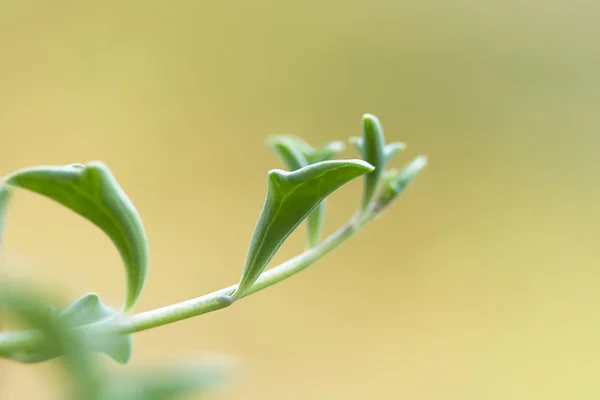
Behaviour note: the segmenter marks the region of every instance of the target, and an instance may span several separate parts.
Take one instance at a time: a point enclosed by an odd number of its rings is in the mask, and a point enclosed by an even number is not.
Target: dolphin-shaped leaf
[[[54,200],[89,220],[96,225],[108,235],[117,248],[125,265],[127,281],[127,291],[125,305],[125,310],[131,310],[139,297],[146,279],[148,264],[148,249],[145,232],[137,211],[106,166],[99,162],[92,162],[86,165],[76,164],[62,167],[52,166],[35,167],[18,171],[7,178],[8,184],[30,190]]]
[[[239,285],[232,295],[233,299],[239,299],[253,285],[277,251],[287,238],[318,204],[334,191],[346,183],[357,177],[373,171],[373,166],[361,160],[336,160],[322,162],[304,167],[290,173],[282,170],[273,170],[268,173],[268,187],[266,199],[253,234]]]

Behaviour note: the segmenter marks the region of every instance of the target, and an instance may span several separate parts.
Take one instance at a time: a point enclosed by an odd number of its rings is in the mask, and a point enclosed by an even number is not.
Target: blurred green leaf
[[[78,299],[59,314],[69,326],[74,327],[91,324],[116,316],[118,312],[102,303],[99,297],[96,293],[88,293]],[[128,362],[131,356],[132,350],[132,335],[114,334],[109,334],[105,333],[94,338],[90,345],[93,350],[103,353],[107,355],[120,364],[124,364]]]
[[[125,305],[126,310],[132,309],[140,295],[145,282],[148,265],[148,250],[145,232],[137,211],[106,166],[99,162],[91,162],[85,166],[78,164],[60,167],[52,166],[35,167],[18,171],[7,178],[7,182],[11,185],[23,188],[45,196],[54,200],[89,220],[105,232],[111,239],[119,251],[125,265],[127,281],[127,291]]]
[[[339,160],[316,163],[292,172],[277,170],[270,171],[268,175],[268,187],[266,199],[253,234],[251,240],[245,265],[239,285],[233,295],[234,299],[240,298],[252,285],[256,281],[276,252],[287,238],[317,205],[335,190],[355,178],[373,170],[372,166],[361,160]]]
[[[425,167],[427,164],[427,158],[424,156],[419,156],[406,165],[402,170],[398,171],[394,170],[387,172],[384,176],[382,188],[378,196],[377,205],[378,210],[385,208],[390,203],[408,186]]]
[[[290,171],[294,171],[308,165],[308,162],[302,150],[301,151],[302,145],[297,144],[300,143],[287,136],[281,135],[269,137],[267,142],[268,146],[281,158],[285,165]]]
[[[6,218],[6,212],[9,201],[12,195],[10,189],[7,185],[0,184],[0,246],[2,246],[3,240],[3,234]]]
[[[405,144],[401,142],[393,142],[391,143],[386,145],[384,149],[385,160],[385,164],[386,163],[398,153],[406,148]]]
[[[294,148],[301,152],[305,159],[309,155],[315,152],[315,148],[303,139],[295,135],[289,134],[282,134],[280,135],[274,135],[268,140],[272,140],[274,138],[284,138],[289,141],[293,144]]]
[[[333,141],[328,143],[322,147],[315,150],[309,154],[306,155],[307,161],[311,164],[318,162],[331,160],[335,157],[345,149],[345,144],[341,141]]]
[[[99,400],[171,400],[180,398],[187,395],[200,393],[210,389],[223,382],[224,374],[221,368],[192,366],[181,365],[173,367],[164,367],[159,369],[147,371],[121,372],[107,381]]]
[[[99,367],[94,361],[83,337],[69,327],[63,318],[52,312],[48,312],[49,299],[37,292],[21,286],[17,287],[13,284],[9,286],[5,281],[0,286],[0,305],[7,308],[11,313],[44,336],[44,350],[66,355],[63,360],[74,382],[75,400],[96,400],[97,386],[99,374]],[[19,359],[19,353],[9,354],[3,354],[0,356]]]
[[[306,160],[308,164],[313,164],[318,162],[331,160],[345,149],[345,144],[341,141],[333,141],[326,144],[321,147],[316,149],[301,138],[297,136],[289,134],[285,134],[281,135],[276,135],[271,137],[268,141],[279,140],[285,141],[297,151],[301,153]]]
[[[63,310],[53,306],[49,306],[46,310],[48,314],[55,318],[60,319],[62,324],[69,328],[73,328],[85,325],[92,324],[117,315],[117,311],[103,304],[97,294],[93,293],[89,293],[84,295]],[[103,353],[107,355],[120,364],[124,364],[129,361],[132,351],[132,336],[128,335],[108,333],[102,333],[90,337],[88,346],[91,350]],[[29,351],[9,354],[7,357],[22,363],[38,363],[47,361],[62,356],[60,348],[43,346],[43,347]]]

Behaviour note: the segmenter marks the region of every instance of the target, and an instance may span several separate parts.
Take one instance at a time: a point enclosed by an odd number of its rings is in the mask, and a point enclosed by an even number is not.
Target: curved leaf
[[[342,160],[338,161],[326,161],[308,166],[293,172],[288,172],[280,170],[269,171],[267,196],[252,237],[240,283],[232,296],[234,300],[240,298],[258,278],[274,255],[286,239],[317,205],[330,194],[341,186],[355,178],[373,170],[372,166],[362,160]]]
[[[270,137],[267,143],[269,146],[282,160],[287,168],[291,171],[297,170],[309,164],[303,153],[294,141],[288,137],[281,135]]]
[[[321,147],[316,149],[301,138],[297,136],[289,134],[275,135],[269,140],[284,140],[297,151],[301,153],[307,161],[308,164],[313,164],[318,162],[331,160],[345,149],[345,144],[341,141],[333,141],[326,144]]]
[[[62,167],[46,166],[24,169],[13,174],[7,178],[7,183],[38,193],[54,200],[89,220],[105,232],[111,239],[117,248],[125,265],[127,281],[126,310],[132,309],[140,295],[146,279],[148,264],[148,250],[145,232],[137,211],[106,166],[99,162],[91,162],[85,166],[77,164]]]
[[[65,309],[61,310],[55,307],[51,306],[46,309],[48,315],[54,318],[58,318],[65,327],[72,328],[95,323],[114,316],[118,314],[115,310],[103,304],[96,293],[88,293],[79,298]],[[125,364],[129,361],[132,351],[132,335],[102,333],[89,338],[89,346],[90,350],[104,353],[120,364]],[[19,362],[31,364],[43,362],[62,356],[63,354],[60,348],[43,346],[43,347],[31,351],[8,354],[7,357]]]
[[[291,172],[313,163],[306,160],[304,153],[311,157],[315,151],[305,142],[300,139],[283,135],[272,136],[267,142],[274,152],[278,154],[286,166]],[[310,248],[318,244],[321,235],[325,210],[325,199],[307,216],[307,247]]]
[[[88,293],[78,299],[59,314],[69,326],[74,327],[91,324],[116,316],[118,312],[102,303],[99,297],[96,293]],[[116,334],[104,334],[94,337],[91,346],[92,350],[104,353],[120,364],[125,364],[129,361],[132,351],[132,335]]]
[[[274,136],[275,137],[284,138],[294,145],[294,147],[304,155],[304,157],[313,153],[315,150],[310,144],[303,139],[295,135],[289,134],[282,134]]]
[[[363,193],[363,198],[361,208],[364,211],[369,205],[376,191],[385,163],[385,154],[384,150],[385,142],[383,130],[379,121],[375,116],[369,114],[365,114],[362,121],[363,129],[362,154],[363,159],[374,166],[374,170],[365,176],[365,181]]]
[[[3,240],[3,234],[6,218],[6,210],[10,199],[12,195],[10,188],[5,185],[0,184],[0,247],[2,246]]]
[[[96,399],[96,391],[99,373],[99,367],[95,362],[84,338],[69,327],[64,320],[48,310],[47,301],[38,293],[22,288],[15,290],[14,285],[9,286],[4,282],[0,286],[0,305],[7,307],[8,311],[41,333],[45,337],[44,348],[46,352],[55,352],[65,355],[64,362],[75,384],[76,398],[89,400]],[[20,353],[2,354],[2,356],[18,360],[21,356],[26,357],[28,353]]]
[[[328,143],[322,147],[315,150],[306,156],[309,163],[312,164],[318,162],[331,160],[345,149],[345,144],[341,141],[333,141]]]

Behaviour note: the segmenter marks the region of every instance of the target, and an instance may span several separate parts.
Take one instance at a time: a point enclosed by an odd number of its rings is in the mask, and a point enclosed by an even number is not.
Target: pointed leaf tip
[[[374,170],[366,175],[363,193],[363,198],[361,208],[363,211],[367,209],[377,189],[380,178],[383,171],[386,159],[385,154],[385,140],[383,130],[377,117],[370,114],[364,114],[362,119],[363,123],[362,152],[363,159],[374,166]]]
[[[268,187],[266,199],[252,236],[243,272],[238,286],[232,296],[234,300],[241,298],[249,288],[253,285],[282,244],[296,228],[326,197],[349,181],[373,170],[373,166],[362,160],[336,160],[334,161],[325,161],[307,166],[292,172],[288,172],[281,170],[271,170],[268,174]]]
[[[140,295],[146,279],[148,264],[148,250],[146,236],[141,220],[135,208],[106,165],[100,162],[91,162],[86,165],[74,164],[63,166],[44,166],[25,169],[18,171],[7,178],[7,183],[13,186],[23,188],[52,199],[92,222],[107,234],[118,249],[125,266],[127,281],[126,310],[132,309]]]

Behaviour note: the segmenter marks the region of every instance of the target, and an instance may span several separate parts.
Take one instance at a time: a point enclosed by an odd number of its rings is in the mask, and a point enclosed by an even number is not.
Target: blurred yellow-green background
[[[600,2],[588,0],[270,1],[0,1],[0,176],[27,165],[106,161],[137,206],[149,235],[152,268],[138,310],[146,310],[197,296],[237,281],[252,230],[264,198],[267,170],[282,166],[263,144],[267,135],[286,132],[302,135],[315,144],[359,134],[362,113],[379,115],[388,139],[406,141],[409,147],[395,165],[423,152],[431,161],[426,171],[388,213],[308,271],[222,311],[135,335],[133,367],[209,353],[229,356],[238,366],[229,386],[214,395],[220,399],[407,399],[416,400],[545,399],[597,399],[600,395],[600,268],[599,264],[600,98]],[[118,308],[124,295],[124,277],[117,252],[96,228],[48,200],[20,191],[10,210],[4,259],[10,275],[31,278],[73,299],[88,291],[97,291],[106,303]],[[0,399],[60,399],[54,382],[60,375],[55,363],[33,367],[0,363]],[[354,182],[331,197],[326,230],[330,232],[351,215],[360,198],[360,182]],[[303,235],[298,231],[275,258],[278,262],[302,250]],[[357,157],[349,148],[343,157]]]

